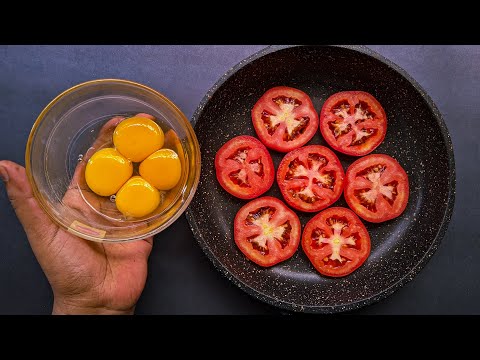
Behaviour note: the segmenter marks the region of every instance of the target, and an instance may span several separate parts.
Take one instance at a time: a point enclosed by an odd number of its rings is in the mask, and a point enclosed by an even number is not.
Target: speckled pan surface
[[[193,119],[202,154],[202,172],[197,192],[187,211],[187,218],[198,243],[217,269],[247,293],[269,304],[292,311],[316,313],[331,313],[352,310],[375,302],[389,295],[416,275],[433,255],[444,235],[453,210],[455,191],[455,172],[453,150],[449,134],[442,118],[433,102],[414,80],[399,67],[364,46],[274,46],[265,49],[242,61],[223,76],[208,92],[195,112]],[[262,268],[247,260],[236,246],[233,239],[233,220],[237,212],[246,201],[235,198],[224,191],[216,181],[214,163],[215,152],[228,140],[240,134],[255,135],[249,112],[257,100],[267,89],[280,85],[295,87],[309,94],[318,112],[330,94],[345,90],[363,90],[371,93],[381,102],[387,114],[388,128],[385,140],[374,152],[388,154],[398,160],[409,176],[411,194],[406,210],[400,217],[381,224],[364,222],[371,236],[371,254],[363,266],[349,276],[337,279],[324,277],[315,271],[300,247],[292,258],[268,269]],[[337,153],[345,170],[356,158]],[[265,195],[282,198],[276,182]],[[276,170],[283,155],[270,150]],[[327,144],[318,132],[308,144]],[[303,227],[314,214],[298,213]],[[347,206],[343,196],[333,206]]]

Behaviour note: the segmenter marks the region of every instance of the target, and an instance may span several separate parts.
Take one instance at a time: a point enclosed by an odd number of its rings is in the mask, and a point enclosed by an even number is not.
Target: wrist
[[[66,301],[66,300],[55,297],[52,311],[52,315],[133,315],[134,313],[135,306],[129,309],[111,309],[107,307],[101,306],[88,306],[77,304],[71,301]]]

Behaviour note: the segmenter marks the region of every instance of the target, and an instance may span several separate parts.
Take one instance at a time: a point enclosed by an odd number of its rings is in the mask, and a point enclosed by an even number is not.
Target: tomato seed
[[[333,106],[331,111],[332,111],[333,114],[339,117],[344,118],[348,116],[350,111],[350,105],[348,101],[345,100],[340,102]]]
[[[242,148],[236,149],[238,150],[226,159],[237,161],[236,162],[240,163],[244,163],[247,157],[248,153],[248,151],[251,149],[248,147],[244,147],[246,148]]]
[[[266,215],[268,215],[268,222],[272,217],[276,210],[272,207],[262,207],[250,213],[247,216],[246,220],[246,224],[249,225],[253,224],[255,220],[257,220],[262,217]]]
[[[260,158],[249,162],[249,165],[254,173],[263,178],[264,176],[264,168]]]
[[[263,112],[262,110],[262,114],[261,118],[267,131],[269,135],[273,135],[280,124],[278,122],[276,125],[272,125],[272,122],[270,118],[273,114],[269,113],[268,111],[264,110]]]
[[[385,199],[392,207],[398,194],[397,191],[398,182],[394,180],[394,181],[391,182],[387,184],[384,184],[383,187],[390,188],[391,198],[387,196],[384,194],[382,194]]]
[[[350,146],[356,146],[360,145],[364,143],[371,137],[377,134],[378,130],[376,129],[363,129],[360,131],[361,135],[360,137],[356,132],[352,141],[349,145]]]
[[[230,180],[235,184],[241,187],[242,187],[246,188],[251,187],[248,181],[248,177],[246,174],[244,169],[240,169],[238,170],[230,173],[229,176]]]
[[[361,189],[357,190],[354,190],[354,196],[359,200],[360,204],[369,210],[373,212],[377,211],[375,203],[377,199],[373,199],[367,195],[372,190],[370,189]]]
[[[369,175],[373,174],[380,173],[380,175],[385,171],[386,167],[386,165],[382,164],[378,164],[368,167],[361,171],[356,174],[356,177],[363,177],[366,179],[371,181],[371,179],[369,177]]]
[[[312,247],[315,249],[320,249],[327,245],[326,243],[321,242],[321,239],[326,238],[326,234],[321,229],[317,228],[315,228],[312,232],[311,238],[312,242]]]
[[[362,101],[358,101],[360,102],[355,105],[355,111],[354,115],[356,120],[355,123],[357,124],[359,123],[375,117],[375,114],[367,103]]]
[[[337,138],[344,134],[345,134],[351,131],[352,127],[351,128],[351,124],[346,124],[342,121],[344,120],[341,120],[337,121],[329,122],[329,127],[333,134],[335,138]]]
[[[291,141],[298,137],[300,135],[304,133],[308,126],[310,121],[309,117],[303,117],[298,119],[296,117],[295,120],[299,122],[298,123],[293,129],[290,134],[288,131],[288,127],[285,128],[285,132],[283,136],[283,140],[286,141]]]
[[[302,102],[296,98],[283,96],[279,96],[277,97],[272,99],[273,102],[280,106],[280,105],[285,104],[293,105],[295,107],[301,106]]]
[[[259,237],[256,235],[248,237],[247,236],[247,241],[251,243],[252,244],[252,248],[260,252],[261,254],[265,256],[269,254],[269,250],[267,245],[265,242],[265,246],[260,245],[256,240]]]
[[[285,180],[300,179],[308,179],[307,175],[305,174],[304,173],[306,168],[307,168],[305,164],[297,158],[294,159],[294,160],[290,162],[288,166],[289,170],[287,172],[285,176]]]
[[[281,245],[282,249],[286,247],[288,244],[290,240],[290,238],[292,227],[290,223],[290,221],[286,221],[285,223],[280,226],[284,228],[284,230],[280,238],[275,237],[275,241],[276,239]]]

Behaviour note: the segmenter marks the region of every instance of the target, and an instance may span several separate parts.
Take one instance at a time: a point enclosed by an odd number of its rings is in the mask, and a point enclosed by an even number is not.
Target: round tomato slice
[[[409,196],[409,184],[408,177],[405,171],[397,161],[388,155],[382,154],[372,154],[357,160],[351,164],[347,170],[345,185],[345,199],[350,208],[359,216],[365,220],[372,222],[377,223],[389,220],[399,216],[405,210]]]
[[[343,189],[344,172],[340,162],[336,155],[329,149],[320,145],[308,145],[292,151],[286,154],[280,163],[277,173],[277,183],[286,202],[295,209],[307,212],[317,212],[329,206],[339,199]]]
[[[336,150],[343,153],[354,156],[362,156],[368,154],[378,147],[385,137],[387,128],[387,121],[385,112],[382,106],[371,94],[361,91],[346,91],[336,93],[329,97],[324,104],[320,113],[320,130],[324,138],[329,145]]]
[[[318,272],[324,275],[332,277],[340,277],[345,276],[351,273],[363,264],[369,255],[371,246],[369,233],[359,218],[351,210],[341,207],[332,207],[321,212],[314,216],[306,225],[303,232],[302,241],[302,247],[309,260]]]
[[[263,267],[269,267],[288,259],[294,254],[299,245],[301,234],[301,225],[298,216],[280,200],[273,197],[266,196],[251,201],[242,207],[236,215],[234,222],[234,237],[236,245],[248,259]]]
[[[264,193],[272,186],[274,179],[275,171],[272,159],[266,147],[257,139],[251,136],[243,135],[234,138],[230,140],[221,147],[216,154],[215,160],[216,176],[218,181],[223,188],[232,195],[242,199],[251,199],[259,196]]]
[[[255,130],[260,140],[269,148],[281,152],[287,152],[300,147],[307,143],[316,133],[318,126],[318,115],[309,96],[302,91],[291,87],[280,86],[269,89],[257,102],[252,109],[252,119]]]

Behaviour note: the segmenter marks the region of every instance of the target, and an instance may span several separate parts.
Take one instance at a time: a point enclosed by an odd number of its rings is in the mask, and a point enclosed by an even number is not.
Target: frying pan
[[[271,46],[242,61],[222,76],[207,93],[196,110],[192,119],[202,154],[202,171],[198,190],[186,213],[190,226],[199,245],[218,270],[239,287],[252,296],[274,306],[291,311],[314,313],[332,313],[352,310],[376,302],[389,295],[410,280],[420,271],[435,252],[445,233],[452,214],[455,194],[455,169],[453,149],[449,134],[441,115],[432,100],[413,78],[398,66],[364,46]],[[229,195],[216,181],[214,162],[215,153],[227,140],[242,134],[256,136],[250,114],[252,107],[265,91],[272,87],[284,85],[300,89],[310,95],[317,112],[332,93],[348,90],[361,90],[373,94],[383,106],[387,114],[388,126],[385,141],[372,153],[385,153],[397,159],[409,175],[410,197],[406,210],[400,217],[380,224],[364,222],[370,234],[372,247],[370,256],[358,270],[343,278],[328,278],[317,273],[300,247],[291,259],[270,268],[262,268],[248,260],[235,245],[233,238],[233,220],[237,211],[247,202]],[[336,152],[345,170],[356,158]],[[303,227],[315,214],[297,212]],[[282,198],[276,182],[265,195]],[[276,170],[284,154],[270,151]],[[327,145],[318,131],[309,144]],[[333,206],[348,206],[342,196]]]

